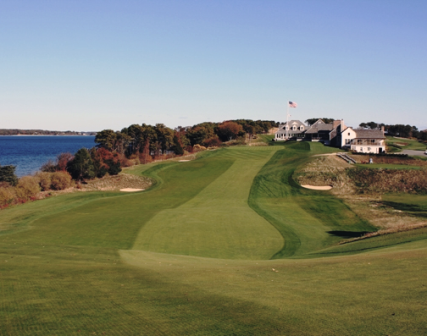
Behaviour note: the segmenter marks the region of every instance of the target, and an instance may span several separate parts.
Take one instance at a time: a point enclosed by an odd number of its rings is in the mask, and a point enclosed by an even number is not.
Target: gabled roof
[[[303,133],[306,131],[307,127],[305,124],[298,120],[290,120],[289,123],[289,127],[291,128],[295,126],[297,129],[295,130],[289,129],[288,132],[294,134],[298,134]],[[279,125],[279,128],[276,134],[286,134],[286,130],[287,122],[286,122]],[[302,126],[302,130],[301,128]]]
[[[315,123],[308,129],[306,133],[309,134],[314,134],[319,132],[320,131],[332,131],[333,129],[333,124],[326,124],[320,119]],[[319,122],[320,121],[322,122]]]
[[[307,127],[305,124],[298,120],[291,120],[290,119],[289,124],[291,127],[295,125],[296,126],[298,127],[303,126],[304,128],[308,128]],[[287,122],[285,122],[281,124],[280,123],[279,128],[282,128],[286,126],[287,124]]]
[[[356,132],[356,138],[361,139],[385,139],[385,137],[382,130],[376,130],[357,129],[353,130]]]

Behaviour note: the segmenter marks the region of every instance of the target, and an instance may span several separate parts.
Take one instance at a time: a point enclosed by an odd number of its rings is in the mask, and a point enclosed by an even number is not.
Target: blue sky
[[[83,130],[120,129],[134,123],[163,123],[170,127],[193,125],[200,122],[244,118],[251,119],[286,120],[286,101],[291,100],[298,102],[298,109],[292,109],[292,118],[303,120],[313,117],[329,117],[345,120],[346,124],[356,126],[360,123],[370,121],[411,124],[423,129],[427,126],[427,0],[361,0],[355,1],[333,0],[293,0],[161,1],[117,1],[99,0],[39,1],[1,0],[0,5],[0,128],[36,128],[62,130]]]

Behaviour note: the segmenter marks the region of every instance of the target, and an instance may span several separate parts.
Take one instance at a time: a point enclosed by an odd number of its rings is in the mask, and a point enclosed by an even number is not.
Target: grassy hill
[[[425,307],[427,296],[427,228],[338,245],[339,240],[376,230],[371,224],[351,211],[345,204],[330,193],[303,189],[292,178],[293,171],[312,156],[334,150],[315,143],[290,143],[271,146],[229,148],[203,154],[196,160],[189,162],[168,162],[136,167],[128,172],[153,177],[157,181],[151,190],[139,193],[91,192],[64,195],[0,211],[0,335],[339,335],[425,334],[427,330]],[[388,201],[397,208],[423,215],[427,204],[426,197],[417,197],[415,206],[409,198],[390,195]]]

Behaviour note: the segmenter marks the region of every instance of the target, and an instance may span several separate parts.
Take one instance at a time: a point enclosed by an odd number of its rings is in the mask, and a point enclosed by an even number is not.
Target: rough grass
[[[106,176],[99,179],[89,180],[84,184],[81,185],[82,190],[89,191],[98,191],[113,190],[117,191],[121,189],[128,188],[143,189],[147,189],[151,186],[153,182],[150,178],[142,176],[137,176],[129,174],[120,174],[113,176]]]
[[[161,163],[139,168],[147,176],[157,181],[150,191],[137,194],[98,192],[68,194],[4,210],[0,215],[0,300],[0,335],[328,335],[422,335],[427,333],[425,307],[427,299],[427,228],[369,239],[338,246],[339,234],[361,231],[370,227],[330,193],[302,190],[292,178],[293,171],[313,154],[328,150],[319,144],[288,144],[284,145],[244,149],[234,148],[206,154],[204,158],[186,163]],[[193,200],[208,202],[210,193],[218,202],[218,181],[222,178],[228,192],[237,181],[235,192],[241,200],[247,191],[248,180],[255,175],[248,199],[249,205],[270,222],[285,239],[284,253],[275,257],[291,255],[300,259],[250,260],[220,259],[131,250],[141,229],[160,213],[179,209]],[[239,160],[253,166],[268,161],[256,174],[255,167],[239,175],[232,172],[239,167]],[[426,199],[405,201],[424,209]],[[209,221],[211,211],[205,202],[205,220]],[[402,203],[406,200],[390,199],[391,203]],[[240,244],[239,237],[234,237],[236,245]]]

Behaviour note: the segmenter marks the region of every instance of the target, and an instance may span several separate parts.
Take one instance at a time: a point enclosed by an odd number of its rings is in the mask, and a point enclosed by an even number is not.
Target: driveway
[[[404,154],[408,154],[410,156],[427,156],[427,155],[424,154],[424,151],[414,150],[403,150],[402,153]]]

